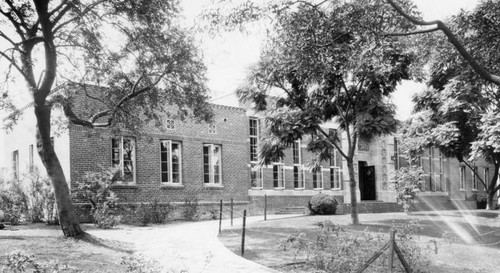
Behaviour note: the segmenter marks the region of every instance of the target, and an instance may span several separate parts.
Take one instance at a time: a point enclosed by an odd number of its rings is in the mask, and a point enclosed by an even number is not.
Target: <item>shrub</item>
[[[134,212],[136,219],[138,219],[141,225],[145,226],[150,223],[159,224],[163,224],[168,218],[174,209],[174,206],[169,203],[161,204],[158,199],[154,199],[149,205],[142,203],[140,205]]]
[[[19,224],[22,220],[26,218],[27,213],[28,209],[28,198],[26,194],[21,187],[21,183],[18,181],[9,181],[4,184],[3,189],[0,190],[0,208],[4,213],[5,221],[9,222],[13,225]]]
[[[165,272],[165,271],[156,260],[147,259],[142,256],[134,256],[130,255],[132,256],[126,256],[122,257],[121,265],[124,265],[127,273],[158,273]]]
[[[182,211],[184,219],[190,221],[194,221],[198,220],[199,216],[198,209],[198,200],[195,196],[195,198],[191,199],[186,198],[184,202],[183,211]]]
[[[404,167],[394,172],[391,178],[391,183],[393,188],[396,192],[396,196],[398,203],[402,205],[404,210],[407,214],[411,214],[411,206],[414,201],[417,194],[422,188],[423,184],[421,176],[423,172],[421,167]]]
[[[309,208],[311,214],[316,215],[328,215],[335,214],[338,205],[338,201],[332,196],[320,193],[316,195],[311,198],[308,204],[308,208]]]
[[[297,258],[298,254],[304,254],[307,268],[303,271],[310,272],[317,272],[317,270],[324,272],[356,272],[367,261],[374,255],[376,251],[389,241],[387,234],[369,232],[365,230],[361,232],[347,232],[341,227],[332,223],[331,221],[327,220],[313,224],[317,227],[315,238],[308,238],[304,232],[298,232],[287,237],[287,238],[280,240],[278,246],[286,251],[290,250],[294,251],[294,257]],[[416,232],[421,228],[417,222],[411,222],[396,228],[396,241],[403,254],[404,258],[409,264],[413,272],[427,272],[430,261],[429,256],[433,253],[437,253],[437,246],[435,240],[426,245],[416,238]],[[386,272],[388,267],[388,257],[389,251],[385,251],[370,267],[375,272]],[[310,271],[309,267],[315,269]]]
[[[28,173],[22,175],[22,180],[5,181],[0,191],[0,210],[4,211],[7,220],[14,224],[18,224],[22,221],[25,220],[33,223],[47,221],[48,223],[56,219],[55,212],[55,198],[52,186],[49,179],[40,175],[39,170],[35,168]]]
[[[31,222],[41,222],[45,221],[48,223],[57,221],[55,213],[55,197],[52,185],[50,181],[47,177],[41,176],[37,168],[33,168],[31,171],[23,176],[23,183],[26,187],[25,189],[27,205],[27,220]]]
[[[41,272],[55,272],[53,273],[62,272],[80,272],[74,268],[67,265],[60,265],[58,261],[41,262],[35,259],[35,255],[29,255],[19,251],[7,254],[5,265],[4,263],[3,272]]]
[[[109,168],[96,172],[86,172],[84,176],[77,182],[76,191],[72,194],[76,198],[83,199],[91,204],[91,211],[96,225],[101,228],[111,228],[117,225],[121,222],[122,217],[119,213],[118,206],[117,207],[118,198],[111,188],[114,183],[119,180],[119,169],[115,168]]]
[[[151,223],[152,216],[151,215],[151,210],[148,205],[145,205],[145,204],[141,202],[141,203],[134,212],[134,214],[136,218],[142,226],[145,226]]]

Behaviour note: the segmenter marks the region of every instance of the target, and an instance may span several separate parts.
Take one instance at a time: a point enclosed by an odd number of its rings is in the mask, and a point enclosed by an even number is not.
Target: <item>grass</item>
[[[430,272],[492,272],[498,269],[500,264],[495,257],[500,254],[500,231],[498,221],[495,217],[489,214],[473,213],[465,216],[457,212],[447,212],[443,214],[424,213],[415,215],[395,214],[361,214],[360,218],[363,224],[358,226],[349,225],[349,215],[319,216],[307,216],[290,219],[281,219],[255,223],[247,228],[245,242],[245,257],[256,262],[279,270],[283,272],[322,272],[304,266],[304,255],[295,256],[294,251],[285,251],[278,247],[279,240],[297,232],[304,232],[309,240],[314,240],[317,233],[313,223],[326,219],[330,220],[341,225],[346,231],[343,236],[359,235],[363,231],[379,233],[389,240],[388,233],[392,225],[400,226],[412,221],[418,220],[421,229],[418,234],[422,243],[435,239],[438,243],[438,253],[432,255],[431,260]],[[237,228],[224,230],[219,237],[223,244],[235,253],[241,255],[241,230]],[[473,238],[473,243],[467,242],[465,238]]]
[[[43,224],[12,226],[0,231],[0,245],[2,249],[0,256],[0,272],[6,261],[7,254],[19,251],[26,255],[35,255],[35,260],[43,263],[52,262],[59,262],[60,265],[68,265],[78,269],[82,272],[125,272],[125,267],[120,264],[122,257],[129,256],[132,252],[132,245],[127,244],[120,242],[88,236],[81,240],[63,237],[59,226],[48,226]]]

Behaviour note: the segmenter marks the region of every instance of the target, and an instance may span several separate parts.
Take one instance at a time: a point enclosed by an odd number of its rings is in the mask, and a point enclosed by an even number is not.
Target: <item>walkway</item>
[[[145,256],[159,261],[164,268],[171,269],[173,273],[213,273],[217,272],[240,273],[276,273],[277,271],[245,259],[228,250],[217,238],[219,221],[203,221],[205,222],[177,223],[161,226],[156,226],[140,228],[136,227],[124,227],[124,231],[118,233],[113,230],[101,230],[97,229],[87,231],[93,235],[103,238],[122,241],[132,243],[136,246],[137,251]],[[263,220],[263,216],[247,217],[247,224],[254,222]],[[267,219],[273,219],[297,216],[295,215],[270,215]],[[223,219],[223,229],[230,226],[229,220]],[[234,225],[241,225],[241,218],[234,220]]]

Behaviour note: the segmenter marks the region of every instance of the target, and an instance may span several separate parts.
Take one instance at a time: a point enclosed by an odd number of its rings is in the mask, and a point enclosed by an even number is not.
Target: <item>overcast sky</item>
[[[232,33],[217,39],[211,40],[205,40],[202,44],[202,48],[208,70],[209,87],[212,93],[212,98],[218,98],[214,102],[224,104],[235,105],[237,102],[233,96],[230,96],[245,78],[246,72],[249,66],[257,61],[259,56],[260,43],[260,39],[253,36],[248,36],[238,33]],[[456,13],[461,9],[465,9],[469,10],[476,6],[479,0],[414,0],[414,2],[422,12],[425,20],[442,19]],[[405,82],[394,95],[394,101],[398,107],[398,118],[405,119],[409,117],[412,108],[410,99],[412,94],[416,91],[420,90],[423,86],[410,82]],[[193,19],[201,11],[200,2],[196,0],[183,0],[182,3],[185,10],[185,14],[188,21]]]

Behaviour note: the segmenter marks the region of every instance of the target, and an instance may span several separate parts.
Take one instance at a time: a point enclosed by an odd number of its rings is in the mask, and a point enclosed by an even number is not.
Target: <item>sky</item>
[[[204,40],[201,45],[208,71],[208,86],[210,89],[213,102],[221,104],[236,106],[238,101],[233,95],[235,90],[243,81],[250,65],[258,61],[262,39],[254,35],[246,35],[239,33],[231,33],[219,38],[211,40]],[[425,20],[443,19],[451,15],[455,14],[461,9],[472,10],[480,0],[413,0],[422,13]],[[393,99],[398,108],[397,114],[399,119],[403,120],[408,118],[411,114],[412,105],[411,100],[411,95],[425,87],[421,84],[405,81],[398,89],[395,93]],[[200,13],[202,9],[198,0],[182,0],[185,16],[188,21],[193,20],[196,15]]]

